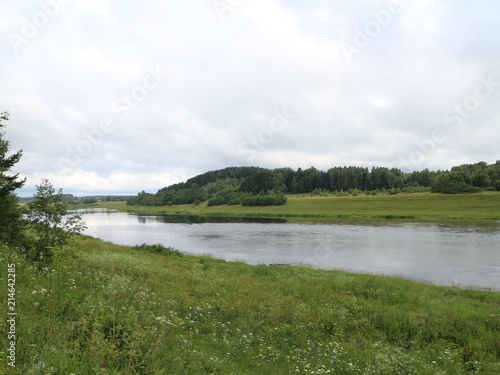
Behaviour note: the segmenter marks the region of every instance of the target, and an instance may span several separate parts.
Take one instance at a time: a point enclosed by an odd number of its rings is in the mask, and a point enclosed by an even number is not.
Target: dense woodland
[[[392,194],[428,191],[450,194],[478,192],[484,190],[500,190],[500,160],[490,166],[485,162],[457,166],[448,171],[432,171],[426,170],[407,173],[395,168],[374,167],[370,169],[361,167],[333,167],[324,172],[313,167],[304,170],[300,169],[282,168],[272,170],[256,167],[233,167],[207,172],[189,179],[185,182],[172,185],[161,189],[155,194],[141,192],[126,202],[130,205],[146,205],[153,206],[187,204],[198,204],[204,201],[209,205],[279,205],[287,203],[285,194],[341,195],[366,193],[371,194]]]

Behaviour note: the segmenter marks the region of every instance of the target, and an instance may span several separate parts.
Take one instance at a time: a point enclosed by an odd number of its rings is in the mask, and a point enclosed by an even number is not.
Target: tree
[[[439,175],[434,181],[432,188],[432,192],[435,193],[455,194],[464,193],[473,193],[481,191],[479,188],[471,185],[470,181],[470,177],[467,176],[466,173],[461,170],[459,171],[450,172]]]
[[[10,146],[10,142],[2,138],[6,134],[0,131],[0,242],[12,244],[16,244],[19,240],[22,230],[21,210],[17,202],[17,198],[14,194],[15,190],[23,186],[26,180],[20,179],[18,174],[13,175],[9,173],[14,165],[19,162],[23,151],[19,151],[9,156]],[[9,120],[9,114],[5,112],[0,114],[0,130],[6,126],[1,122]]]
[[[477,170],[473,173],[472,178],[472,185],[481,188],[486,188],[491,187],[492,184],[489,176],[482,170]]]
[[[66,218],[67,210],[67,203],[63,202],[63,194],[61,188],[56,194],[55,189],[47,179],[43,179],[41,185],[37,185],[37,191],[34,196],[35,200],[27,204],[28,210],[26,217],[26,221],[30,224],[31,235],[28,239],[25,248],[28,258],[35,262],[50,264],[53,259],[53,250],[67,245],[69,239],[72,234],[81,234],[86,228],[79,215],[74,215]]]

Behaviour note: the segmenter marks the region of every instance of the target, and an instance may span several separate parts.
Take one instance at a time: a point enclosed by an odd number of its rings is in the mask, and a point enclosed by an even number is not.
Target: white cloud
[[[8,0],[0,4],[0,53],[0,102],[13,115],[6,133],[14,149],[25,149],[24,157],[17,169],[29,178],[25,192],[30,192],[41,177],[48,177],[57,185],[71,191],[89,192],[105,190],[110,192],[154,190],[199,173],[233,164],[277,167],[327,168],[334,165],[399,166],[401,158],[407,158],[438,128],[444,129],[450,140],[436,146],[415,168],[447,168],[462,162],[495,161],[500,134],[496,131],[499,88],[471,114],[468,124],[458,128],[444,119],[445,112],[474,93],[479,78],[491,75],[500,82],[498,63],[499,25],[494,16],[498,6],[490,2],[402,1],[401,10],[348,62],[339,47],[341,43],[352,43],[357,33],[390,5],[386,0],[348,2],[260,0],[242,2],[220,19],[208,0],[189,3],[156,0],[142,3],[122,2],[117,0],[66,2],[17,53],[9,42],[8,33],[22,33],[23,17],[30,19],[41,10],[40,4]],[[88,140],[84,134],[94,131],[108,118],[114,125],[70,173],[55,175],[53,167]],[[284,107],[295,117],[284,130],[269,135],[269,125],[275,110]],[[141,92],[148,69],[159,66],[170,74],[154,88]],[[135,95],[128,112],[116,112],[116,104]],[[251,147],[250,140],[261,136],[260,144]]]

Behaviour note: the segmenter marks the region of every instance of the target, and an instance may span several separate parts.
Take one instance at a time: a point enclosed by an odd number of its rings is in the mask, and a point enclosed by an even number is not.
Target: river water
[[[128,245],[160,243],[191,254],[209,254],[217,258],[242,261],[251,264],[307,264],[324,269],[342,269],[356,272],[395,275],[443,285],[457,284],[500,291],[500,222],[458,222],[448,223],[426,222],[350,221],[330,223],[288,223],[284,221],[262,220],[256,223],[249,219],[231,222],[224,218],[211,220],[184,216],[179,217],[131,214],[106,209],[80,210],[88,228],[86,234],[118,244]]]

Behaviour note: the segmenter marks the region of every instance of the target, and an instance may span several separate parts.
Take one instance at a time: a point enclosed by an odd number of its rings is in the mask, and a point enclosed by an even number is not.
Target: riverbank
[[[124,202],[103,202],[91,207],[106,207],[128,212],[179,215],[239,216],[270,217],[284,217],[291,221],[300,221],[314,219],[361,218],[380,219],[471,219],[500,220],[500,192],[484,192],[475,194],[463,194],[451,195],[428,193],[400,194],[396,195],[366,195],[339,197],[333,196],[326,197],[318,196],[313,197],[309,196],[288,195],[287,205],[279,206],[253,207],[233,206],[208,206],[204,203],[197,205],[149,206],[129,206]]]
[[[17,316],[17,369],[21,372],[94,374],[98,372],[137,374],[167,373],[214,374],[397,374],[464,374],[469,373],[496,374],[500,372],[500,293],[436,286],[395,278],[284,266],[255,266],[203,257],[185,255],[162,249],[163,254],[156,254],[103,242],[90,237],[79,237],[65,250],[72,255],[58,258],[50,273],[41,273],[4,247],[1,252],[3,278],[8,264],[16,264]],[[2,288],[0,298],[7,301],[7,288]]]

